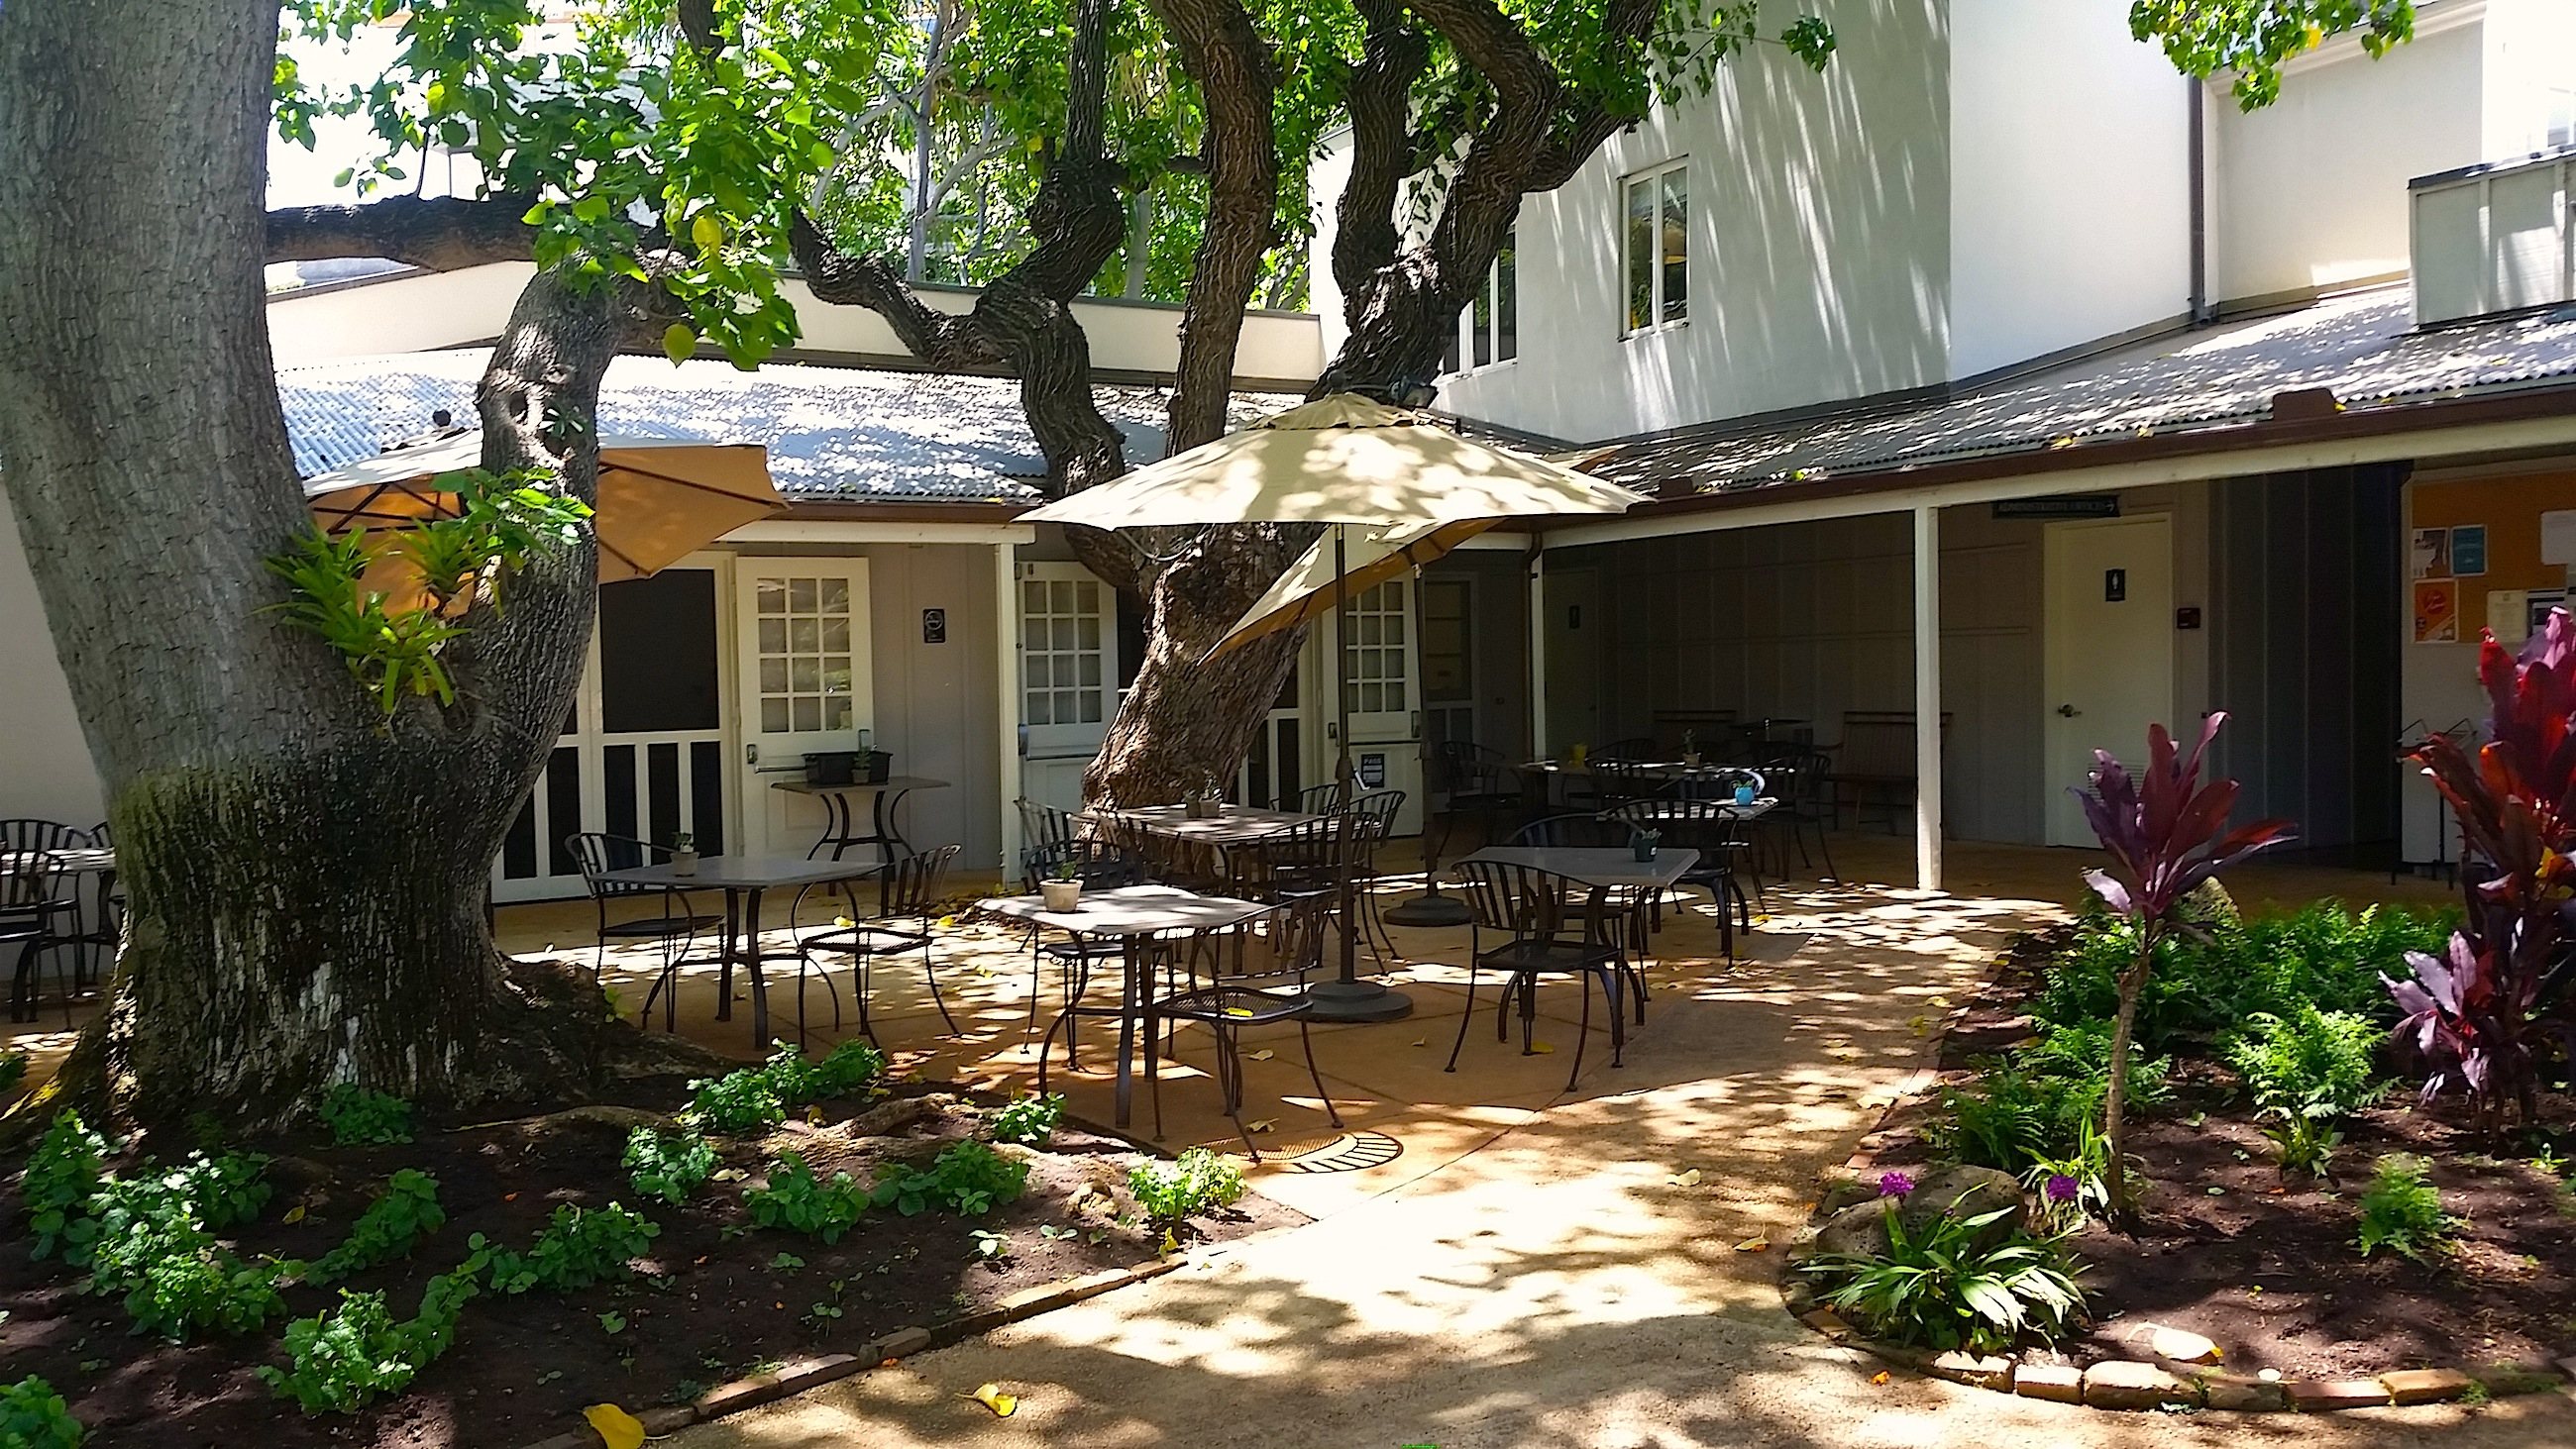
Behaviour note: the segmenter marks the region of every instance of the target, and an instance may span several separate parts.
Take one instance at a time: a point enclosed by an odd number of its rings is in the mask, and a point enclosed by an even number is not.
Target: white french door
[[[1098,752],[1116,708],[1120,672],[1115,592],[1077,563],[1031,562],[1019,564],[1020,723],[1023,791],[1031,799],[1068,810],[1080,809],[1082,776]]]
[[[1420,691],[1419,631],[1414,620],[1414,583],[1410,577],[1398,577],[1354,593],[1343,611],[1318,630],[1316,682],[1311,692],[1320,726],[1309,731],[1315,743],[1315,781],[1330,780],[1336,767],[1337,725],[1332,687],[1338,676],[1347,705],[1356,790],[1400,789],[1407,795],[1398,823],[1399,833],[1417,832],[1423,809],[1422,706]],[[1329,650],[1342,650],[1337,676]]]
[[[795,558],[744,556],[735,561],[734,610],[740,720],[743,854],[804,854],[824,829],[825,809],[816,798],[770,788],[776,781],[800,778],[807,751],[855,751],[862,732],[873,730],[867,560],[859,557]]]

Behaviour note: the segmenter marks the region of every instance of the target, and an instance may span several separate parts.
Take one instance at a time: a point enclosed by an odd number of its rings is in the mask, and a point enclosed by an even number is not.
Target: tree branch
[[[1266,42],[1238,0],[1155,0],[1155,9],[1171,34],[1184,66],[1198,86],[1208,121],[1204,147],[1209,160],[1210,198],[1182,321],[1175,391],[1168,406],[1168,450],[1174,453],[1213,440],[1226,430],[1236,351],[1263,259],[1274,236],[1279,180],[1274,97],[1276,76]]]
[[[507,195],[483,199],[393,197],[358,205],[321,205],[270,210],[266,220],[266,260],[270,263],[348,258],[380,258],[440,272],[499,262],[533,260],[537,230],[523,219],[536,197]]]
[[[1346,93],[1353,127],[1353,167],[1336,208],[1337,227],[1331,271],[1348,301],[1363,293],[1374,273],[1393,262],[1402,244],[1396,218],[1403,182],[1418,169],[1410,115],[1412,87],[1429,63],[1430,47],[1426,37],[1406,24],[1401,0],[1359,0],[1358,8],[1366,23],[1362,59],[1350,77]]]

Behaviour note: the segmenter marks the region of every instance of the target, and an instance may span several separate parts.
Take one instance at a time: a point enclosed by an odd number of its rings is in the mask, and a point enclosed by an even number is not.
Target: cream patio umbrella
[[[611,435],[601,438],[593,531],[598,547],[598,579],[602,584],[650,576],[737,527],[772,515],[786,506],[769,477],[764,446],[678,438]],[[302,486],[317,523],[329,534],[357,528],[390,529],[455,514],[455,495],[436,486],[439,476],[480,466],[480,433],[465,430],[456,436],[394,450],[306,480]]]
[[[1347,393],[1319,399],[1024,515],[1024,519],[1111,529],[1263,523],[1330,524],[1331,535],[1290,571],[1293,580],[1320,575],[1322,550],[1332,550],[1330,607],[1337,612],[1348,603],[1353,542],[1392,572],[1404,570],[1407,544],[1445,549],[1498,519],[1621,513],[1644,497],[1552,462],[1465,438],[1427,415]],[[1389,1021],[1409,1013],[1412,1003],[1400,993],[1357,979],[1354,882],[1346,868],[1341,883],[1341,961],[1337,979],[1312,988],[1309,1007],[1317,1020]],[[1240,623],[1262,633],[1322,614],[1321,591],[1286,580],[1271,595],[1281,606]],[[1351,777],[1347,682],[1336,650],[1337,777],[1348,795]]]

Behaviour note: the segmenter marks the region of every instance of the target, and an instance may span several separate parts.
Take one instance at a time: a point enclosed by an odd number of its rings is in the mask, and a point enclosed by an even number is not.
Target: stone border
[[[2265,1379],[2172,1360],[2107,1360],[2087,1367],[1960,1352],[1939,1353],[1870,1340],[1832,1311],[1816,1304],[1813,1286],[1793,1272],[1810,1247],[1801,1239],[1784,1254],[1781,1285],[1786,1311],[1833,1343],[1869,1353],[1894,1367],[1959,1384],[2052,1402],[2110,1410],[2205,1409],[2239,1412],[2316,1412],[2448,1402],[2481,1391],[2494,1398],[2566,1387],[2576,1398],[2576,1354],[2545,1363],[2399,1369],[2355,1378],[2328,1380]],[[1941,1083],[1940,1048],[1988,991],[2005,963],[1999,958],[1991,972],[1927,1036],[1932,1058],[1906,1078],[1839,1171],[1857,1179],[1874,1167],[1896,1114],[1928,1098]]]
[[[783,1399],[875,1368],[1174,1271],[1188,1260],[1176,1255],[1121,1268],[1101,1270],[1013,1292],[989,1308],[927,1328],[907,1325],[852,1350],[790,1359],[775,1371],[720,1385],[690,1403],[653,1408],[636,1414],[648,1438],[660,1438],[688,1427]],[[599,1434],[585,1426],[526,1444],[521,1449],[599,1449]]]

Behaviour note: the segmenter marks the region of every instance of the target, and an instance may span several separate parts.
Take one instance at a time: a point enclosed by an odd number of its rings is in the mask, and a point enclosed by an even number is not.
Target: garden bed
[[[2178,1328],[2218,1344],[2229,1372],[2334,1381],[2414,1367],[2544,1366],[2576,1349],[2576,1188],[2563,1175],[2576,1104],[2557,1083],[2542,1097],[2542,1120],[2562,1130],[2486,1142],[2462,1099],[2420,1101],[2385,1049],[2375,1053],[2379,1100],[2333,1120],[2340,1138],[2322,1176],[2286,1170],[2248,1084],[2227,1060],[2228,1023],[2304,1001],[2353,1010],[2379,1032],[2392,1014],[2377,1010],[2368,993],[2377,973],[2403,974],[2402,938],[2439,934],[2432,920],[2364,919],[2320,906],[2292,923],[2256,923],[2257,936],[2194,949],[2168,964],[2145,1055],[2172,1060],[2157,1101],[2132,1128],[2144,1221],[2134,1237],[2090,1221],[2065,1240],[2091,1305],[2090,1322],[2056,1345],[2058,1361],[2079,1365],[2154,1357],[2150,1329]],[[1963,1132],[1961,1112],[2016,1092],[1995,1086],[1998,1061],[2040,1072],[2036,1050],[2084,1016],[2085,991],[2069,982],[2106,927],[2101,920],[2023,938],[1943,1041],[1941,1088],[1901,1104],[1883,1125],[1862,1181],[1892,1171],[1916,1176],[1961,1159],[2028,1175],[2038,1160],[2069,1146],[2055,1127],[2037,1126],[2026,1151],[1994,1150],[2006,1131]],[[2383,1158],[2417,1158],[2452,1222],[2446,1239],[2416,1254],[2359,1251],[2361,1202]],[[2194,1002],[2195,991],[2235,998]]]
[[[797,1357],[863,1345],[903,1326],[937,1327],[989,1310],[1027,1289],[1150,1259],[1196,1237],[1224,1239],[1301,1219],[1256,1195],[1169,1228],[1147,1222],[1128,1185],[1131,1169],[1149,1160],[1120,1141],[1061,1124],[1043,1147],[995,1142],[994,1154],[1028,1169],[1021,1195],[970,1216],[936,1200],[872,1207],[836,1241],[751,1222],[745,1195],[769,1182],[781,1152],[796,1151],[824,1184],[846,1171],[863,1194],[883,1165],[922,1169],[952,1146],[991,1138],[999,1102],[917,1084],[888,1084],[810,1103],[771,1127],[709,1137],[718,1153],[712,1177],[677,1205],[640,1196],[625,1160],[631,1132],[688,1104],[688,1083],[671,1077],[629,1083],[612,1106],[419,1135],[411,1143],[337,1147],[315,1140],[261,1144],[272,1194],[251,1221],[214,1234],[244,1261],[322,1260],[404,1168],[433,1177],[446,1220],[404,1256],[326,1287],[292,1283],[261,1328],[179,1344],[136,1334],[123,1297],[85,1292],[85,1272],[52,1258],[37,1262],[21,1189],[0,1194],[0,1353],[10,1384],[34,1374],[48,1380],[97,1445],[201,1445],[258,1440],[278,1446],[515,1446],[581,1426],[580,1410],[605,1401],[641,1415]],[[436,1276],[457,1268],[479,1236],[494,1250],[527,1250],[563,1206],[598,1210],[614,1200],[659,1227],[642,1252],[593,1287],[503,1292],[498,1271],[472,1272],[478,1292],[458,1313],[452,1345],[406,1387],[353,1412],[304,1413],[272,1392],[257,1368],[290,1362],[281,1340],[289,1318],[318,1314],[342,1301],[338,1289],[381,1290],[394,1320],[409,1320]]]

